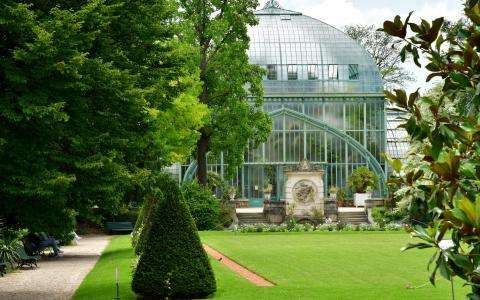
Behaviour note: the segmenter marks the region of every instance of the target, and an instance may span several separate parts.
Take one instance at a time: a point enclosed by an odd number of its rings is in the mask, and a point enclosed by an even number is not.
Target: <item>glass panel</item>
[[[267,65],[267,79],[270,80],[277,80],[277,69],[276,65]]]
[[[334,79],[334,80],[338,79],[338,65],[328,65],[328,79]]]
[[[359,79],[359,75],[358,64],[350,64],[349,67],[349,79],[352,80],[357,80]]]
[[[317,65],[308,65],[308,80],[317,80],[318,78],[318,76]]]
[[[288,79],[289,80],[298,80],[298,74],[297,65],[288,65],[287,73]]]

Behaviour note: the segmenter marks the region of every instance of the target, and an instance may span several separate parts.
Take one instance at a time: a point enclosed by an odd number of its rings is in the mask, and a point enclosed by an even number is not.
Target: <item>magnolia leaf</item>
[[[475,223],[477,219],[476,211],[476,207],[474,205],[468,198],[465,197],[460,200],[460,209],[465,213],[469,220],[471,224],[475,224]]]
[[[471,85],[469,78],[465,75],[461,73],[457,72],[453,72],[449,74],[449,76],[452,80],[463,88],[470,87]]]
[[[424,243],[408,243],[407,246],[401,248],[402,253],[403,252],[412,249],[421,249],[432,248],[433,246],[432,244]]]

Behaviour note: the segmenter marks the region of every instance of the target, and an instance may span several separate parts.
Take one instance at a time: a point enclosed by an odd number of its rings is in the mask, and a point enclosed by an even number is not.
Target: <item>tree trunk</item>
[[[203,134],[202,134],[200,138],[197,142],[197,158],[196,156],[198,168],[197,169],[197,177],[198,181],[202,186],[206,186],[207,184],[207,160],[206,158],[208,150],[208,137]]]

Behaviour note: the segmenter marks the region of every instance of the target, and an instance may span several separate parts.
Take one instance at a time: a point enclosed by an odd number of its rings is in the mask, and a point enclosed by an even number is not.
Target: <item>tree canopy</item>
[[[199,77],[202,87],[198,97],[199,102],[208,106],[212,115],[200,130],[201,135],[197,143],[196,152],[196,157],[198,165],[197,177],[202,185],[206,185],[207,178],[206,156],[208,152],[211,157],[219,157],[220,153],[224,152],[224,160],[228,167],[228,173],[232,174],[243,161],[244,153],[249,140],[256,144],[267,139],[271,129],[271,121],[267,114],[262,111],[263,97],[262,76],[264,72],[260,67],[250,64],[248,58],[249,38],[247,32],[247,26],[258,24],[253,10],[258,6],[258,1],[254,0],[213,1],[207,0],[181,0],[186,35],[190,44],[194,45],[196,65],[199,71]]]
[[[150,175],[175,161],[183,160],[193,150],[200,128],[208,114],[206,106],[198,103],[196,96],[200,90],[188,59],[190,48],[179,40],[178,7],[174,1],[34,1],[27,2],[7,0],[0,4],[0,128],[0,211],[12,222],[35,229],[43,222],[43,231],[71,230],[73,212],[86,213],[95,205],[115,210],[125,197]]]

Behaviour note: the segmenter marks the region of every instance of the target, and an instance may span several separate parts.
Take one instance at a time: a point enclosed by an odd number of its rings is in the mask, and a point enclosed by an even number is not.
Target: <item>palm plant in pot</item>
[[[348,187],[354,191],[354,204],[356,207],[361,206],[365,206],[365,201],[371,198],[372,191],[378,186],[378,176],[373,172],[363,165],[362,167],[359,167],[353,171],[348,180]]]

